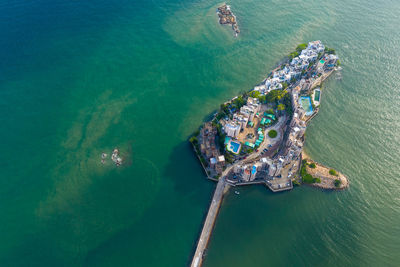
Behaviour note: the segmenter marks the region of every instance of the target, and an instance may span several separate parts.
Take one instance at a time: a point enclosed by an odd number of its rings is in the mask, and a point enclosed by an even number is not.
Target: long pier
[[[211,235],[218,212],[225,192],[225,188],[228,186],[225,181],[224,177],[221,177],[218,182],[212,199],[206,219],[204,223],[203,227],[196,249],[191,265],[191,267],[200,267],[203,261],[204,253],[207,247],[209,239]]]

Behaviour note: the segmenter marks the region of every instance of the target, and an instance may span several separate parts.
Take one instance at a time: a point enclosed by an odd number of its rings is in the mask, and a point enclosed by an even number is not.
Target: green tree
[[[287,92],[287,94],[285,94],[282,101],[286,108],[286,112],[289,114],[292,114],[293,113],[292,108],[292,101],[290,96]]]
[[[307,48],[307,44],[305,43],[301,43],[303,44],[299,44],[296,48],[296,51],[299,52],[300,52],[305,49]]]
[[[314,162],[310,164],[309,167],[315,169],[316,168],[316,164]]]
[[[233,105],[238,109],[239,109],[243,106],[244,106],[246,102],[243,97],[244,96],[239,96],[233,101]]]
[[[325,52],[328,54],[336,54],[336,53],[335,49],[327,47],[325,47]]]
[[[275,130],[271,130],[268,132],[268,136],[271,138],[276,138],[277,136],[277,131]]]
[[[275,102],[276,103],[281,100],[284,96],[288,94],[289,93],[285,90],[273,90],[269,92],[266,97],[267,102],[271,103]]]
[[[254,91],[256,90],[252,91],[251,90],[250,96],[254,98],[258,98],[260,96],[260,92],[258,91]]]
[[[337,179],[334,181],[334,184],[337,189],[338,188],[341,186],[341,180]]]
[[[331,175],[337,176],[337,173],[334,169],[330,169],[329,172],[330,176]]]
[[[266,95],[260,95],[258,98],[261,104],[262,103],[266,103]]]
[[[189,140],[191,143],[195,145],[198,144],[198,140],[196,136],[192,136]]]
[[[314,178],[311,176],[313,175],[311,175],[307,173],[308,174],[306,174],[302,177],[302,181],[305,183],[306,183],[310,184],[314,182]]]
[[[278,110],[281,111],[285,110],[285,105],[283,104],[279,104],[277,107]]]
[[[221,104],[220,108],[221,110],[222,111],[226,114],[228,115],[230,113],[229,109],[229,105],[227,104]]]
[[[315,177],[314,179],[313,177],[313,183],[321,183],[321,182],[320,178]]]
[[[300,53],[296,51],[291,53],[288,55],[288,56],[290,60],[298,56],[299,54]]]

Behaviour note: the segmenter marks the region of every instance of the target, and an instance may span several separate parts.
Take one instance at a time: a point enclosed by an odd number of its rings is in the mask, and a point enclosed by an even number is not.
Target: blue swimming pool
[[[306,115],[309,116],[313,114],[313,109],[311,101],[311,98],[308,96],[301,96],[300,99],[300,104],[302,108],[306,111]]]
[[[238,154],[240,149],[241,145],[239,142],[233,141],[231,140],[229,144],[228,145],[228,150],[236,154]]]

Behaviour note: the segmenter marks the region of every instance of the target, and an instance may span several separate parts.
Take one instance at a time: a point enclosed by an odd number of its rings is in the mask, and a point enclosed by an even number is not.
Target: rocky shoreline
[[[333,169],[314,161],[304,152],[302,154],[302,159],[307,161],[307,165],[306,169],[309,174],[316,178],[320,179],[320,182],[316,183],[309,184],[310,186],[327,190],[342,190],[349,187],[349,181],[347,177],[343,174],[337,171],[336,170],[334,175],[329,172]],[[316,164],[313,169],[311,164]],[[339,185],[335,185],[335,180],[336,181],[341,181],[336,183]]]
[[[230,9],[230,6],[225,3],[223,5],[217,8],[217,12],[219,19],[219,23],[223,25],[225,24],[229,24],[231,25],[236,37],[240,32],[239,27],[238,28],[236,17],[232,12]]]

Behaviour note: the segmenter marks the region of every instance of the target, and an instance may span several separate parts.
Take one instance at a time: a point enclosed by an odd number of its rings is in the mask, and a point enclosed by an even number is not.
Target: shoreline
[[[343,190],[349,187],[349,181],[347,177],[343,173],[336,171],[338,175],[332,175],[328,173],[332,168],[322,164],[315,161],[307,154],[303,151],[302,155],[302,159],[307,160],[308,164],[314,163],[317,167],[314,169],[307,166],[307,172],[313,176],[321,179],[321,183],[314,183],[310,184],[302,183],[311,187],[320,188],[326,190]],[[334,184],[335,180],[339,180],[342,182],[338,188]]]

